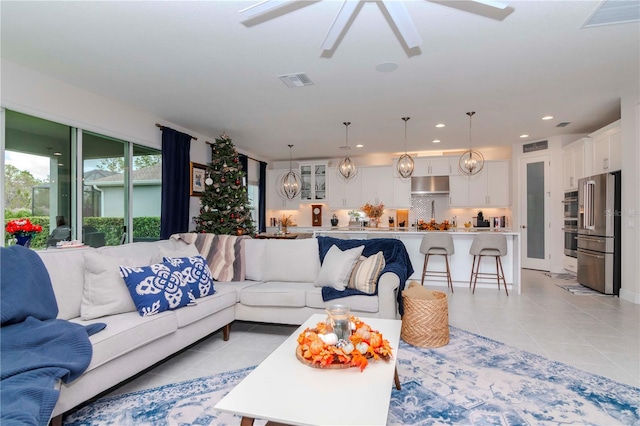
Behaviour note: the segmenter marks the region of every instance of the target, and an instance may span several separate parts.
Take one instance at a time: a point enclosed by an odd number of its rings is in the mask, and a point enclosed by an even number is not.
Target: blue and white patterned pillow
[[[188,284],[190,285],[192,293],[195,298],[199,298],[214,294],[215,293],[214,282],[208,265],[204,257],[198,255],[198,256],[176,258],[174,257],[164,257],[163,261],[171,264],[181,269],[184,277]]]
[[[177,309],[195,301],[190,287],[180,269],[168,263],[161,263],[139,267],[120,266],[120,273],[126,284],[138,311],[141,316],[153,315],[164,311]]]

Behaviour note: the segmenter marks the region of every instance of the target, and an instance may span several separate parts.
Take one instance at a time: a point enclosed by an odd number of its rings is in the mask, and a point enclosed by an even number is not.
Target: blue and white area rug
[[[456,328],[451,327],[449,344],[441,348],[431,349],[416,348],[401,341],[398,357],[398,370],[403,390],[392,390],[388,421],[388,425],[440,425],[444,424],[485,425],[640,425],[640,388],[627,385],[556,362]],[[240,418],[213,410],[214,405],[251,371],[254,367],[99,400],[66,417],[64,425],[239,425]],[[256,420],[255,425],[264,425],[266,422]]]

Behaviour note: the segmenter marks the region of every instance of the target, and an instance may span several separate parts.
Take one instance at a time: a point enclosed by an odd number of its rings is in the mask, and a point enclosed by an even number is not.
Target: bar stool
[[[446,276],[448,285],[451,289],[452,293],[454,292],[453,287],[448,259],[448,256],[455,254],[453,239],[450,233],[429,232],[423,236],[420,248],[420,252],[425,255],[421,283],[423,286],[425,276]],[[427,270],[427,266],[430,255],[442,255],[445,259],[446,271]]]
[[[474,239],[470,248],[469,253],[474,256],[472,265],[469,288],[473,284],[473,294],[475,291],[478,276],[487,277],[496,277],[498,282],[498,289],[500,289],[500,281],[501,277],[508,297],[508,292],[501,261],[501,256],[507,255],[507,241],[505,235],[491,234],[478,234]],[[479,270],[481,260],[483,256],[494,256],[496,264],[496,273],[480,273]],[[476,265],[476,257],[478,259]]]

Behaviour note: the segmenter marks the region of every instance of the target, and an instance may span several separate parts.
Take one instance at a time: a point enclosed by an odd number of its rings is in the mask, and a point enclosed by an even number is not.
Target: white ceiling
[[[1,2],[1,57],[82,88],[131,105],[197,133],[214,137],[226,131],[238,148],[267,160],[288,159],[288,144],[294,144],[293,157],[299,159],[340,157],[345,143],[344,121],[349,121],[349,145],[364,144],[363,148],[352,150],[352,156],[404,151],[404,116],[409,116],[407,145],[409,152],[467,149],[470,123],[466,111],[477,111],[473,119],[473,147],[503,146],[521,142],[523,132],[533,141],[556,135],[591,132],[620,118],[620,97],[638,95],[640,38],[638,22],[581,28],[599,5],[599,1],[506,1],[510,8],[497,20],[490,8],[464,1],[453,2],[405,1],[424,44],[408,51],[377,3],[365,2],[332,53],[319,49],[342,1],[297,2],[281,11],[243,24],[240,10],[257,2],[223,1],[177,2]],[[315,85],[288,89],[278,78],[279,74],[306,72]],[[387,74],[374,69],[383,62],[396,62],[399,68]],[[554,120],[542,121],[543,115],[554,115]],[[555,126],[560,122],[572,123],[562,129]],[[434,128],[441,121],[446,127]]]

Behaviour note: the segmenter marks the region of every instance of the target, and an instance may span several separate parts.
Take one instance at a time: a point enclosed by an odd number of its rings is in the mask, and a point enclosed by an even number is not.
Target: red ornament
[[[233,159],[234,163],[238,163],[239,161],[238,157],[236,157]]]
[[[235,184],[238,185],[240,184],[240,180],[236,179]]]
[[[220,223],[224,223],[224,218],[221,218],[220,221]]]
[[[223,176],[221,179],[222,184],[223,183],[227,181],[226,180]]]

